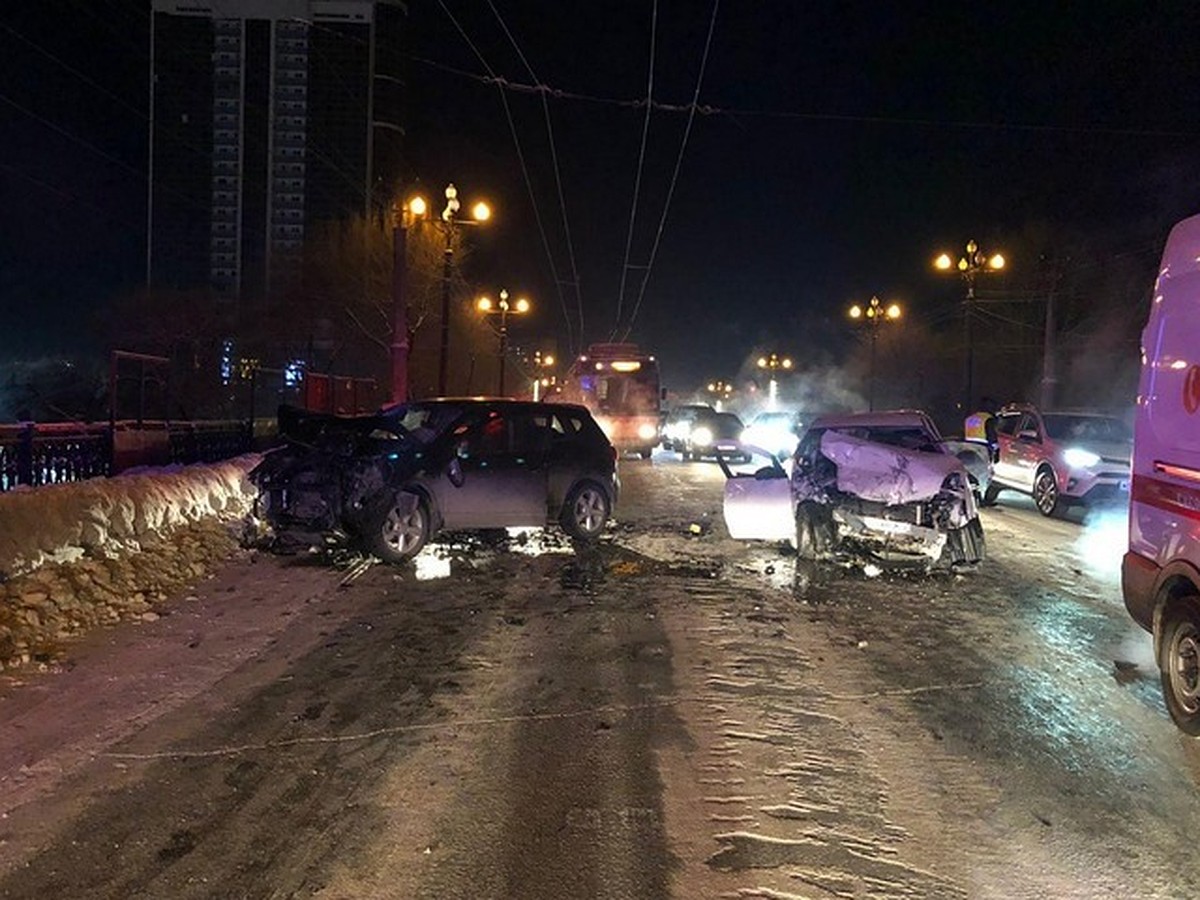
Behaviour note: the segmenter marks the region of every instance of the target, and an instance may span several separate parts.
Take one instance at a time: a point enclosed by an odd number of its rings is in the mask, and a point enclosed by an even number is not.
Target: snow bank
[[[121,621],[157,619],[155,607],[212,572],[238,551],[238,529],[228,526],[249,511],[256,492],[245,477],[260,456],[250,455],[220,463],[151,470],[102,479],[0,493],[0,670],[36,663],[46,667],[62,656],[66,641],[99,626]]]
[[[139,550],[148,537],[156,540],[180,526],[212,518],[224,520],[243,516],[249,509],[256,492],[245,476],[260,457],[252,454],[219,463],[134,472],[111,478],[17,490],[0,495],[0,580],[30,573],[49,562],[71,562],[84,556],[99,557]]]

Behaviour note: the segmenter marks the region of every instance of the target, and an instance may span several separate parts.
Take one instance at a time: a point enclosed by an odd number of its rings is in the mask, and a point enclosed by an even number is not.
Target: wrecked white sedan
[[[758,465],[735,468],[720,460],[727,477],[724,495],[724,518],[731,537],[741,540],[790,540],[801,558],[893,568],[903,566],[962,568],[973,566],[985,557],[985,543],[975,495],[975,479],[926,414],[918,411],[901,410],[821,417],[810,425],[791,460],[790,473],[767,453],[754,457]]]

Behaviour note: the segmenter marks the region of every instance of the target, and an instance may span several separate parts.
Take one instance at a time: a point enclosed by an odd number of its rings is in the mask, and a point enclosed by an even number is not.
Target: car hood
[[[1063,441],[1059,442],[1063,449],[1077,447],[1098,454],[1106,460],[1118,460],[1128,463],[1132,456],[1132,447],[1130,443],[1121,441],[1108,441],[1083,440],[1079,441]]]
[[[916,451],[859,439],[829,430],[821,437],[821,453],[837,465],[837,490],[869,500],[895,505],[929,499],[941,492],[946,476],[957,472],[965,478],[965,469],[960,461],[947,454]]]

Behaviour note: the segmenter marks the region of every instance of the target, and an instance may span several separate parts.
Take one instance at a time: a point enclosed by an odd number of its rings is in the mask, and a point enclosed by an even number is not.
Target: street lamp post
[[[777,353],[773,352],[768,355],[760,357],[757,361],[758,367],[769,371],[768,409],[774,411],[777,404],[778,389],[776,377],[776,372],[781,369],[786,371],[791,370],[793,363],[791,359],[786,357],[780,357]]]
[[[707,389],[714,399],[714,408],[718,411],[722,411],[722,405],[724,401],[728,401],[732,396],[734,389],[733,385],[722,380],[717,380],[708,383]]]
[[[499,332],[499,381],[498,396],[504,396],[505,390],[505,370],[507,350],[507,318],[510,313],[517,314],[525,314],[531,309],[528,299],[521,297],[510,303],[508,291],[503,289],[499,293],[499,299],[495,302],[488,296],[481,296],[477,302],[477,307],[482,313],[498,315],[500,319]]]
[[[407,267],[407,230],[412,220],[423,218],[428,208],[423,197],[415,196],[402,205],[393,206],[393,259],[392,282],[393,328],[391,344],[392,383],[391,398],[394,403],[403,403],[408,397],[408,358],[410,347],[408,336],[407,305],[405,290]]]
[[[936,258],[934,265],[938,270],[949,271],[956,268],[968,287],[963,307],[965,362],[963,411],[967,411],[973,401],[973,358],[974,352],[972,323],[975,301],[975,279],[981,273],[996,272],[1004,268],[1006,261],[1003,255],[996,253],[989,257],[978,246],[972,239],[966,244],[965,253],[955,264],[949,254],[943,253]]]
[[[542,398],[543,388],[549,389],[553,382],[554,376],[545,373],[551,372],[555,362],[555,357],[551,354],[539,350],[534,352],[534,364],[535,370],[533,382],[533,399],[536,403]]]
[[[461,207],[456,187],[452,182],[445,189],[446,205],[441,214],[445,238],[443,257],[441,310],[441,334],[438,385],[439,396],[446,396],[449,354],[450,284],[453,254],[454,250],[453,237],[458,225],[479,225],[490,219],[491,209],[485,202],[478,202],[473,205],[471,211],[471,219],[461,219],[457,215]]]
[[[869,328],[869,378],[868,405],[869,411],[873,411],[873,402],[875,377],[876,345],[879,327],[884,320],[897,321],[901,318],[902,310],[899,304],[894,302],[885,307],[877,296],[872,296],[869,302],[863,306],[855,304],[849,308],[848,315],[852,320],[865,322]]]

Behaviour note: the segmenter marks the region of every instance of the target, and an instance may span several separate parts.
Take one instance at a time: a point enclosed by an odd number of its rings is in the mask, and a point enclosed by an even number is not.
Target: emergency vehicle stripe
[[[1191,519],[1200,520],[1200,486],[1182,485],[1145,475],[1134,474],[1131,493],[1133,502],[1142,503]]]

